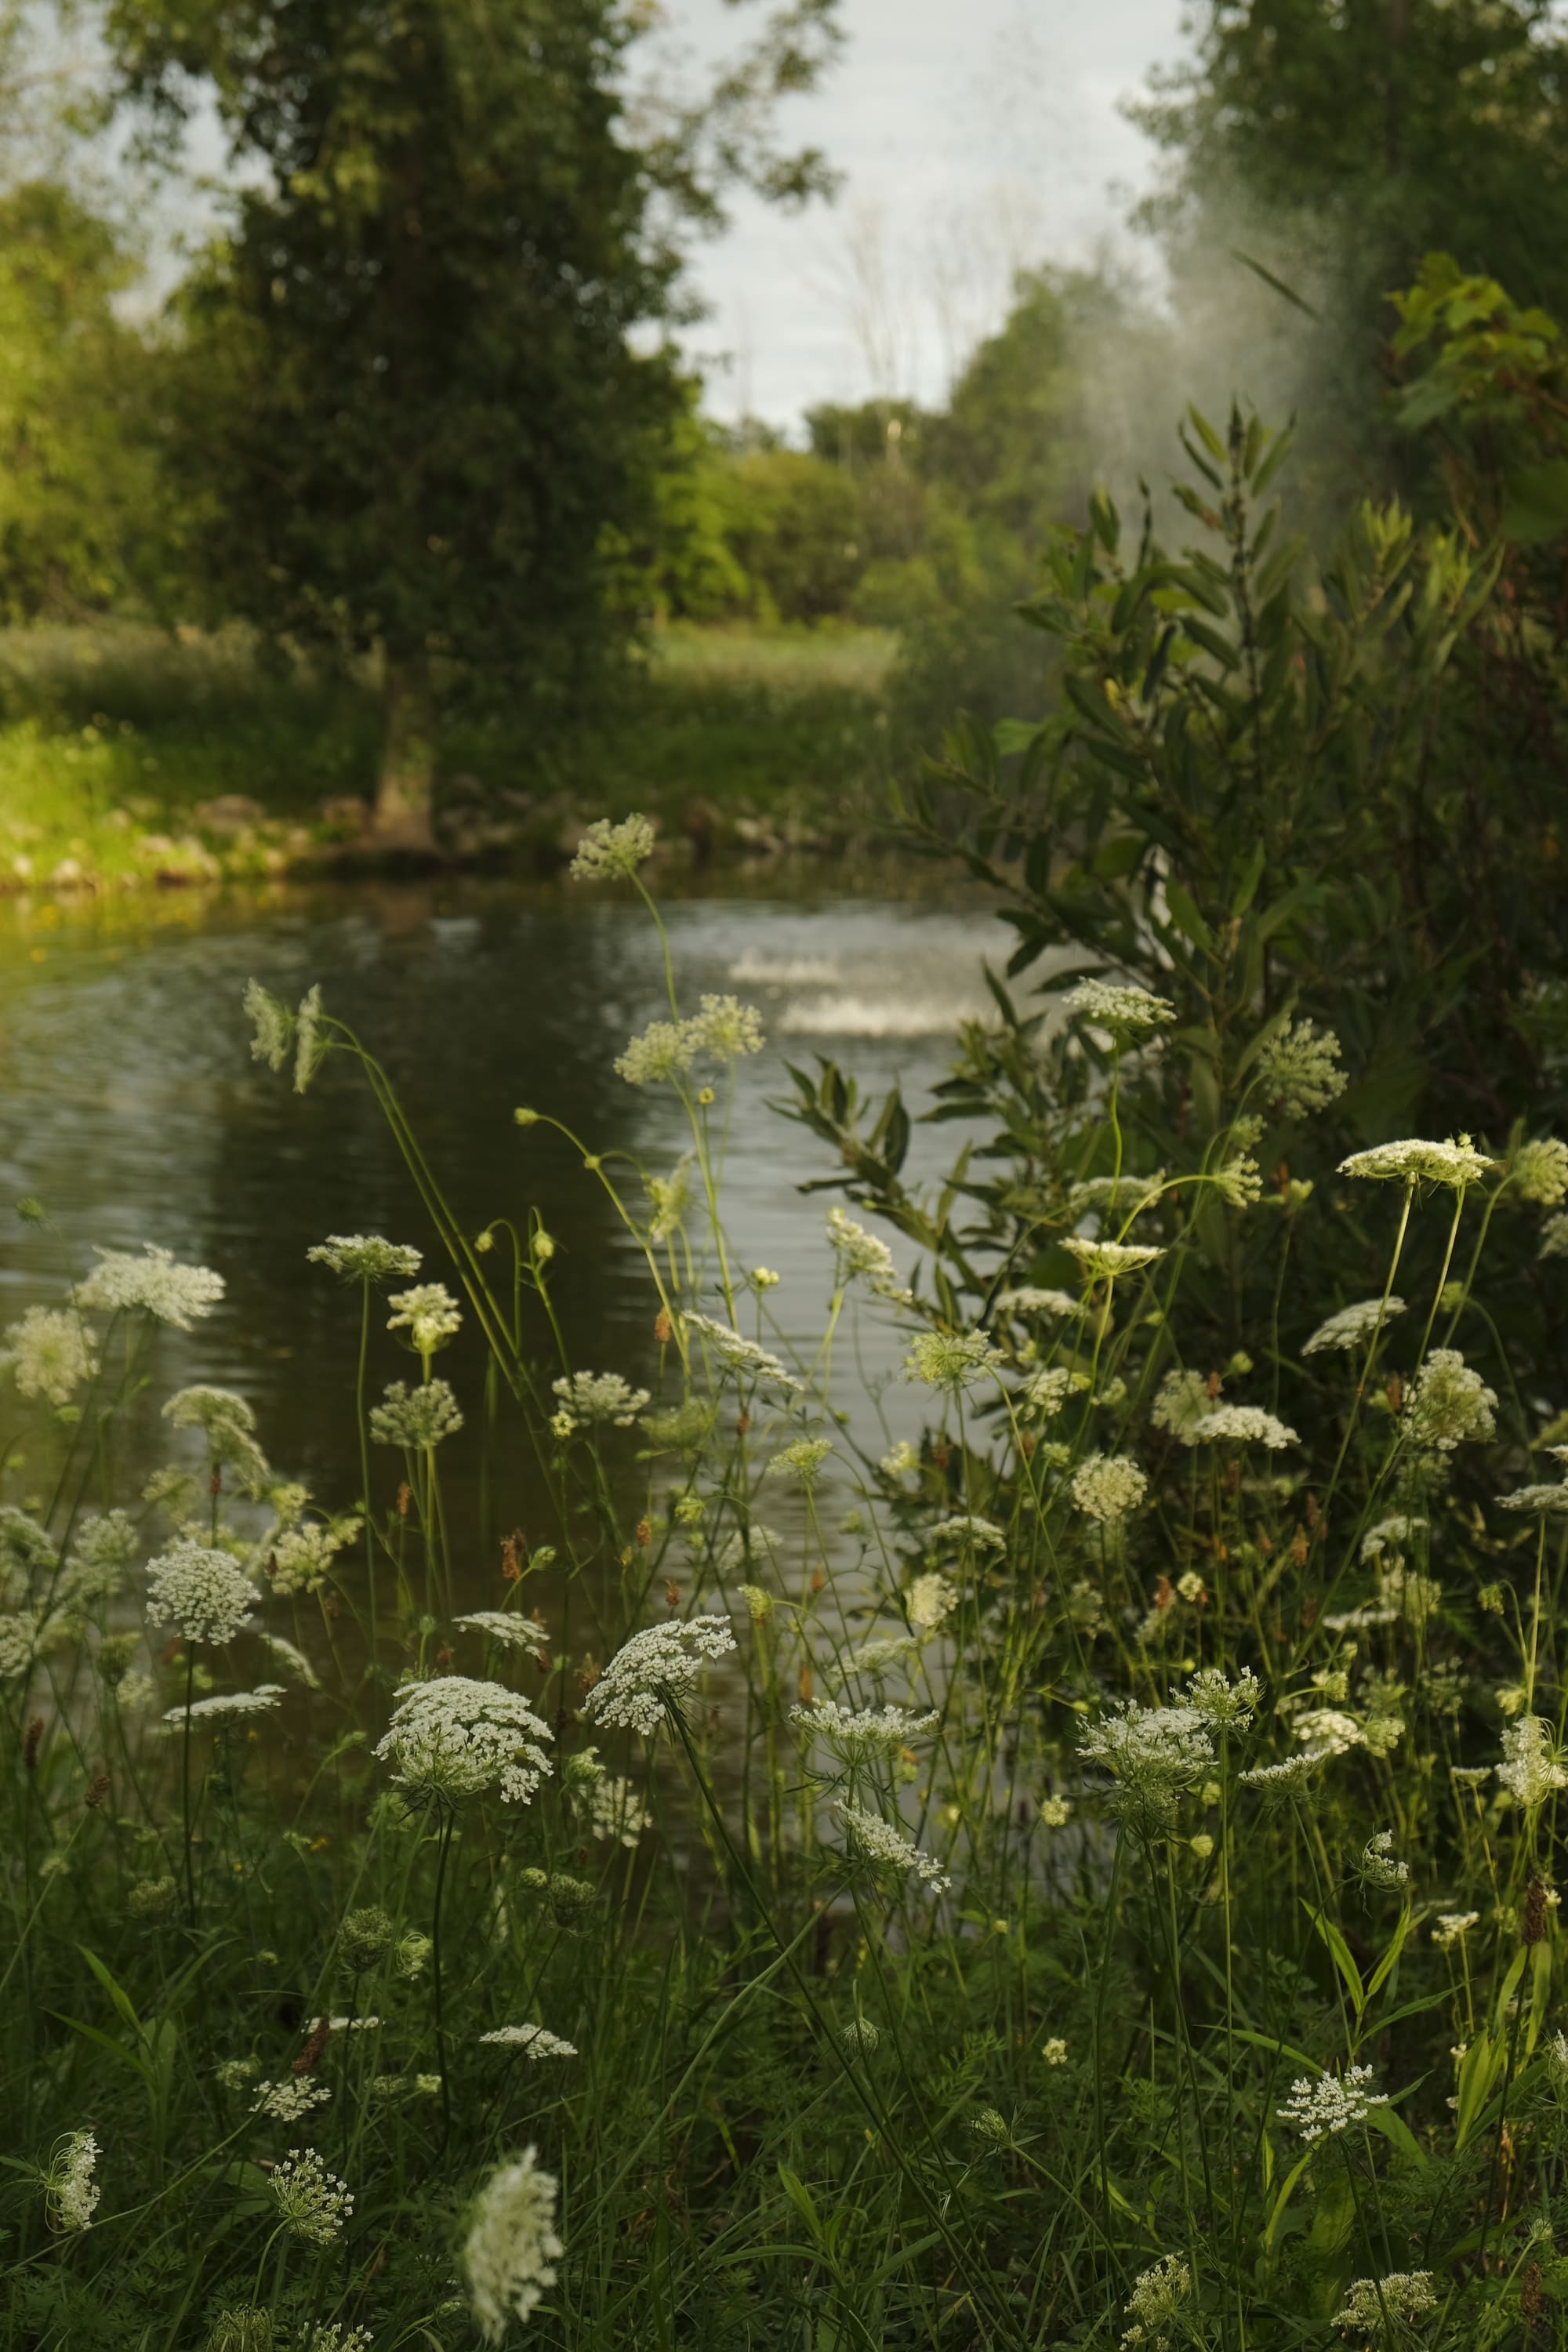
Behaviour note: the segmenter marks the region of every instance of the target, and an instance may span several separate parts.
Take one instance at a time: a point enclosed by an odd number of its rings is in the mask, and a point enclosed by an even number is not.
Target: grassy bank
[[[333,859],[358,832],[375,774],[379,721],[373,684],[268,670],[246,639],[121,629],[14,631],[0,640],[0,887],[120,888],[280,873]],[[444,835],[456,854],[548,863],[586,817],[638,806],[654,810],[666,835],[752,853],[801,839],[838,838],[874,821],[887,764],[884,689],[894,642],[881,631],[668,631],[656,641],[645,673],[568,741],[544,746],[501,720],[455,722],[442,740]]]

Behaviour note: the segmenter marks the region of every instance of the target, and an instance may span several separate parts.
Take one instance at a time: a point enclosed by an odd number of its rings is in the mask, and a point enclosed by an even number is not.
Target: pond
[[[667,1173],[686,1139],[675,1101],[621,1082],[610,1066],[628,1035],[665,1010],[658,942],[639,902],[581,887],[457,880],[161,899],[128,915],[16,902],[0,911],[0,1200],[37,1195],[51,1223],[0,1228],[0,1324],[47,1302],[91,1262],[91,1246],[157,1243],[224,1276],[225,1302],[189,1335],[163,1334],[134,1424],[122,1501],[172,1450],[156,1409],[179,1386],[204,1381],[244,1391],[272,1463],[331,1509],[352,1507],[358,1491],[354,1399],[358,1307],[305,1253],[329,1233],[379,1232],[426,1249],[426,1278],[451,1277],[396,1149],[354,1067],[335,1058],[303,1100],[251,1058],[240,993],[250,975],[291,1003],[312,982],[386,1066],[458,1214],[471,1228],[536,1211],[559,1247],[551,1271],[573,1364],[649,1379],[658,1301],[643,1257],[569,1146],[544,1127],[517,1128],[517,1105],[552,1112],[595,1150],[620,1152]],[[801,1193],[802,1180],[831,1174],[826,1150],[769,1107],[789,1089],[785,1062],[833,1056],[875,1094],[897,1078],[917,1117],[951,1063],[957,1023],[987,1008],[980,962],[1005,943],[984,900],[956,894],[926,870],[887,866],[861,874],[815,866],[793,876],[688,877],[665,908],[684,1003],[706,991],[733,992],[762,1008],[769,1044],[739,1072],[724,1206],[737,1262],[781,1275],[768,1303],[777,1334],[812,1352],[823,1329],[833,1267],[823,1233],[828,1195]],[[483,1350],[470,1328],[441,1360],[470,1417],[442,1458],[462,1586],[492,1600],[499,1538],[537,1507],[521,1465],[479,1467]],[[873,1388],[896,1372],[900,1341],[885,1318],[858,1333]],[[917,1129],[913,1160],[933,1172],[952,1155],[952,1129]],[[395,1339],[376,1333],[372,1390],[412,1369]],[[913,1395],[891,1388],[886,1406],[900,1434],[918,1422]]]

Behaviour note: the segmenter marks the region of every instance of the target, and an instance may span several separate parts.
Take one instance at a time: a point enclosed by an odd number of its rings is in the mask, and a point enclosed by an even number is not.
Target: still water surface
[[[226,1301],[190,1335],[161,1338],[126,1483],[167,1454],[155,1409],[175,1388],[200,1380],[244,1391],[272,1462],[331,1508],[349,1507],[359,1490],[353,1404],[358,1311],[305,1251],[330,1232],[377,1232],[426,1247],[426,1277],[449,1276],[389,1133],[351,1065],[331,1059],[304,1100],[251,1059],[239,996],[251,974],[291,1002],[312,982],[387,1066],[455,1209],[470,1228],[535,1209],[558,1244],[554,1289],[574,1364],[648,1378],[657,1297],[640,1255],[565,1142],[542,1127],[519,1130],[511,1113],[521,1103],[559,1116],[594,1150],[630,1152],[658,1173],[669,1170],[687,1138],[677,1104],[619,1081],[610,1066],[629,1034],[666,1010],[658,944],[640,904],[578,887],[468,883],[359,887],[182,902],[115,924],[13,904],[0,915],[0,1203],[38,1194],[56,1230],[0,1225],[0,1324],[58,1296],[97,1243],[130,1248],[150,1239],[224,1275]],[[987,1005],[979,966],[1005,943],[982,901],[935,895],[931,877],[893,868],[861,877],[817,869],[760,887],[721,876],[665,906],[684,1004],[706,990],[736,992],[763,1008],[769,1046],[740,1070],[724,1209],[738,1263],[775,1268],[774,1321],[811,1355],[831,1289],[823,1195],[802,1196],[800,1180],[830,1172],[825,1150],[767,1107],[789,1089],[784,1061],[831,1055],[875,1093],[897,1078],[916,1115],[950,1064],[957,1022]],[[521,1465],[479,1514],[478,1425],[483,1353],[471,1329],[441,1360],[471,1418],[442,1462],[474,1593],[493,1583],[493,1535],[531,1508]],[[884,1324],[865,1330],[867,1370],[885,1378],[898,1363],[898,1337]],[[918,1129],[912,1161],[934,1171],[954,1150],[951,1129]],[[372,1390],[412,1369],[393,1339],[378,1336]]]

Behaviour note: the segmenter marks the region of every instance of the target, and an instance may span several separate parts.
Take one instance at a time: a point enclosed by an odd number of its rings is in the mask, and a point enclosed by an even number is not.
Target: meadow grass
[[[359,1510],[331,1517],[273,1465],[243,1395],[194,1387],[170,1402],[168,1467],[128,1483],[121,1430],[161,1332],[210,1313],[221,1278],[155,1255],[107,1255],[9,1334],[1,1642],[9,1922],[0,2011],[12,2123],[0,2191],[0,2346],[362,2349],[415,2346],[972,2347],[1525,2347],[1561,2340],[1568,2079],[1553,1871],[1565,1706],[1560,1669],[1568,1490],[1523,1400],[1493,1392],[1452,1343],[1484,1296],[1493,1219],[1542,1212],[1549,1255],[1567,1231],[1568,1148],[1398,1142],[1345,1162],[1384,1270],[1367,1298],[1335,1299],[1294,1360],[1185,1360],[1180,1281],[1237,1219],[1276,1220],[1281,1286],[1312,1281],[1310,1199],[1269,1208],[1238,1134],[1271,1094],[1322,1108],[1344,1083],[1331,1037],[1279,1033],[1186,1173],[1145,1170],[1118,1110],[1123,1065],[1163,1050],[1171,1008],[1137,989],[1087,983],[1058,1009],[1107,1070],[1072,1185],[1035,1205],[1033,1255],[977,1268],[978,1313],[926,1276],[906,1290],[882,1242],[836,1206],[824,1216],[821,1343],[787,1349],[772,1315],[773,1276],[736,1262],[723,1216],[727,1088],[761,1027],[732,998],[686,1005],[667,954],[669,1008],[617,1062],[626,1083],[667,1091],[690,1137],[680,1162],[644,1170],[568,1136],[643,1249],[651,1344],[643,1368],[570,1364],[559,1346],[554,1244],[523,1196],[479,1234],[460,1227],[374,1053],[310,992],[293,1009],[251,988],[256,1059],[303,1090],[330,1062],[371,1089],[426,1202],[425,1234],[325,1238],[315,1255],[361,1331]],[[533,1463],[538,1522],[483,1565],[451,1556],[440,1447],[462,1413]],[[882,1452],[857,1391],[855,1324],[867,1314],[897,1318],[924,1434]],[[589,836],[578,874],[637,886],[650,829],[637,820]],[[488,1342],[484,1393],[456,1395],[439,1366],[463,1318]],[[1426,1296],[1401,1274],[1429,1221],[1442,1265]],[[1458,1462],[1491,1468],[1496,1501],[1460,1500]],[[549,1103],[513,1111],[526,1150]]]

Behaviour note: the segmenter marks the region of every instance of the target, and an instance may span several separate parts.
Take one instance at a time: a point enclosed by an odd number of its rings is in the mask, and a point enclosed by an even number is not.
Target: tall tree
[[[127,98],[145,106],[153,138],[177,133],[205,89],[214,96],[242,184],[232,226],[184,290],[192,461],[213,476],[210,574],[226,603],[272,634],[382,660],[385,713],[375,828],[390,845],[428,841],[439,676],[500,680],[536,711],[587,688],[619,626],[605,588],[614,557],[649,516],[658,452],[683,413],[676,361],[659,330],[678,308],[679,222],[716,218],[723,178],[739,174],[786,199],[822,184],[820,159],[779,154],[758,131],[767,99],[810,83],[833,44],[832,0],[795,0],[702,109],[634,129],[626,99],[627,50],[648,19],[634,0],[110,0],[107,29]]]

